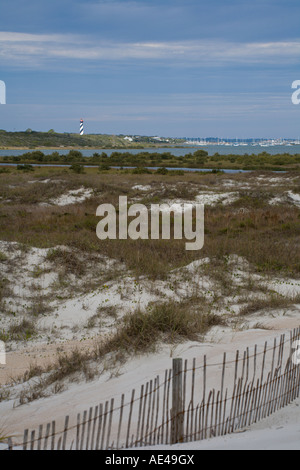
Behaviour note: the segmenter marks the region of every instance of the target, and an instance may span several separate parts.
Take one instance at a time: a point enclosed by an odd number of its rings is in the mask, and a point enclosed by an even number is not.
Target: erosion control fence
[[[134,389],[126,397],[123,393],[118,400],[113,398],[88,409],[75,416],[42,424],[37,429],[24,431],[23,442],[14,442],[9,438],[7,448],[12,449],[17,447],[25,450],[44,449],[122,449],[142,446],[194,441],[229,434],[259,421],[287,405],[299,396],[300,370],[297,358],[297,342],[300,338],[300,327],[290,332],[289,339],[283,334],[270,345],[266,342],[262,348],[255,346],[242,352],[224,354],[219,362],[208,361],[205,355],[199,362],[194,359],[190,362],[179,358],[173,359],[171,368],[166,370],[162,377],[158,376],[142,385],[139,390]]]

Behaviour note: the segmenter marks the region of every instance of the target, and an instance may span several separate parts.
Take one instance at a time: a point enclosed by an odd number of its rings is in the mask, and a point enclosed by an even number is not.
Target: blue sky
[[[256,137],[300,137],[300,107],[291,103],[292,82],[300,78],[300,0],[267,0],[261,1],[225,0],[83,0],[1,0],[0,33],[0,79],[6,82],[6,105],[0,105],[0,128],[8,130],[24,130],[28,128],[46,131],[52,128],[59,132],[78,132],[80,118],[84,119],[86,133],[131,134],[198,137],[212,136],[237,138]]]

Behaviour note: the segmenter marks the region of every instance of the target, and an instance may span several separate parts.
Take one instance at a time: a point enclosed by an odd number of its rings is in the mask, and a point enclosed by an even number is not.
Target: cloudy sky
[[[78,132],[80,118],[84,119],[86,133],[133,134],[170,136],[229,137],[233,138],[270,137],[298,138],[300,134],[300,107],[292,104],[292,82],[300,78],[300,4],[298,0],[121,0],[1,0],[0,33],[0,79],[6,82],[6,105],[0,105],[0,128],[10,131],[30,128],[43,131]]]

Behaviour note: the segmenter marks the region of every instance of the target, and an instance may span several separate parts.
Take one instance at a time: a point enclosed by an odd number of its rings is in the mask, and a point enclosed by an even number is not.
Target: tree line
[[[7,156],[1,157],[2,163],[19,163],[52,164],[71,164],[76,163],[94,165],[99,165],[107,169],[114,166],[127,167],[143,167],[204,168],[212,168],[223,169],[227,168],[248,169],[252,170],[259,169],[300,169],[300,154],[288,154],[288,153],[272,155],[266,152],[255,154],[248,154],[238,155],[234,154],[222,155],[218,153],[209,156],[207,151],[203,150],[197,150],[192,153],[188,153],[182,156],[175,156],[170,151],[161,153],[142,151],[135,153],[128,151],[123,152],[113,151],[109,157],[105,151],[100,153],[94,152],[92,156],[87,157],[79,150],[71,150],[65,154],[61,154],[57,151],[47,154],[39,150],[34,150],[30,152],[26,152],[18,156]]]

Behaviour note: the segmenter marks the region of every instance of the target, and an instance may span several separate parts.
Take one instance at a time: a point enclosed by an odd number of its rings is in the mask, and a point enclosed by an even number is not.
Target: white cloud
[[[69,35],[57,34],[32,34],[28,33],[8,32],[0,32],[0,42],[7,43],[14,43],[18,42],[23,43],[34,42],[43,43],[61,42],[69,40],[74,36]]]
[[[4,81],[0,80],[0,105],[2,104],[6,104],[6,86]]]
[[[152,60],[193,66],[202,65],[221,65],[235,63],[267,63],[271,64],[286,63],[298,63],[300,55],[300,41],[239,43],[215,41],[177,41],[127,42],[128,43],[101,41],[84,36],[53,34],[31,34],[8,32],[0,32],[0,54],[2,65],[16,64],[34,66],[40,65],[48,59],[57,60],[63,66],[66,60],[89,61],[93,62],[106,61],[119,61],[130,60],[147,61]]]

